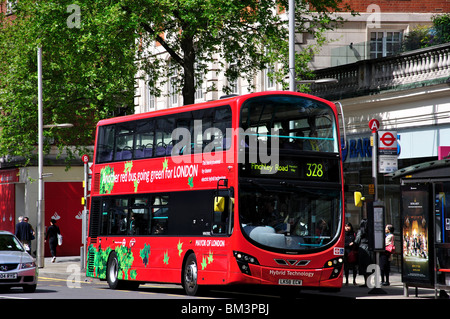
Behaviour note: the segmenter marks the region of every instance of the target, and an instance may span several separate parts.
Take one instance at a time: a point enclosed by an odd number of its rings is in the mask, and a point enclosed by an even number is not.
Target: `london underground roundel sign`
[[[389,147],[393,146],[394,142],[396,142],[396,137],[392,134],[394,133],[389,132],[385,132],[381,137],[380,135],[380,140],[383,146],[384,145],[385,147]]]

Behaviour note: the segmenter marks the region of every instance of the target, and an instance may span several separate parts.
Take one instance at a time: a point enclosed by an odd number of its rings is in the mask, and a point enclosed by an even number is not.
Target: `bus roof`
[[[111,124],[154,117],[172,114],[180,113],[186,111],[201,109],[205,107],[212,107],[224,105],[224,102],[230,104],[238,101],[242,99],[246,100],[246,99],[254,97],[269,95],[294,95],[301,96],[318,100],[323,102],[329,104],[330,102],[321,98],[307,94],[303,93],[288,91],[263,91],[265,92],[249,93],[250,94],[232,96],[222,99],[204,102],[188,105],[176,107],[169,108],[161,110],[147,112],[128,115],[101,120],[98,122],[97,126],[109,125]]]

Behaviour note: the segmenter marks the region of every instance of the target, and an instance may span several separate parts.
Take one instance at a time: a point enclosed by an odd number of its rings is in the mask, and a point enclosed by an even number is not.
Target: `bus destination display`
[[[271,164],[273,163],[251,163],[241,164],[241,176],[246,177],[251,177],[292,179],[309,180],[329,182],[339,182],[339,177],[338,160],[332,159],[315,159],[304,158],[300,159],[293,159],[285,160],[281,159],[279,163]]]

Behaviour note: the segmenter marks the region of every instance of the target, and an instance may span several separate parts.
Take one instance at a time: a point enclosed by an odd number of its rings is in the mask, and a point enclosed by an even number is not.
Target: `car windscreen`
[[[23,248],[17,238],[11,235],[5,234],[1,234],[0,237],[0,251],[23,251]]]

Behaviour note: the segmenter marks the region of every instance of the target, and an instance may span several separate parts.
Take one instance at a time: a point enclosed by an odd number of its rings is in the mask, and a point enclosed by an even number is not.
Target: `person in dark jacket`
[[[24,219],[26,218],[22,218],[22,220],[19,218],[20,223],[16,224],[15,230],[15,234],[17,238],[21,241],[24,247],[27,252],[30,252],[31,242],[33,231],[33,230],[30,224]]]
[[[367,219],[362,219],[360,225],[359,229],[356,236],[355,242],[358,246],[358,266],[360,275],[364,275],[364,280],[365,282],[363,286],[366,287],[367,285],[367,281],[368,277],[367,268],[372,263],[372,259],[371,255],[369,251],[369,242],[368,223]]]
[[[353,228],[352,224],[348,222],[345,225],[345,230],[344,263],[344,268],[345,280],[346,280],[345,284],[348,285],[348,281],[349,273],[350,269],[352,269],[353,277],[353,284],[356,285],[357,269],[357,265],[358,261],[357,256],[357,252],[358,246],[354,243],[355,241],[356,235]]]
[[[50,228],[49,226],[45,237],[45,241],[49,240],[49,246],[52,257],[52,263],[54,263],[56,259],[56,251],[58,244],[58,234],[60,234],[60,230],[58,226],[56,226],[56,220],[52,218],[50,222],[51,224]]]

